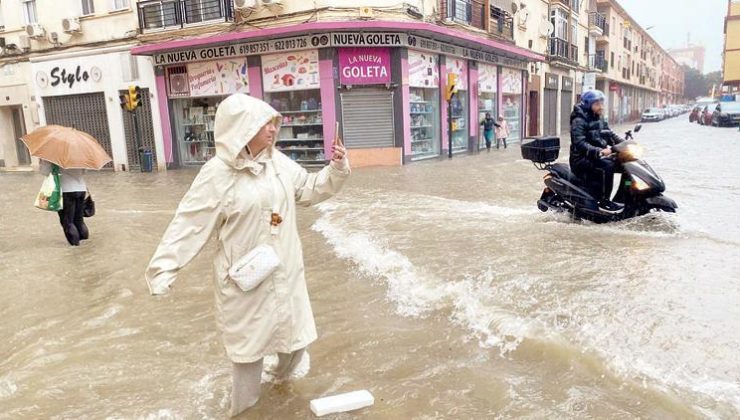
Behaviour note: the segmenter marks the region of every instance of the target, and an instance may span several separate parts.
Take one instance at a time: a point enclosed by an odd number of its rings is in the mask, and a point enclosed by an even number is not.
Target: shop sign
[[[573,90],[573,78],[564,76],[562,76],[562,90],[565,91],[572,92]]]
[[[284,51],[291,51],[328,46],[329,42],[329,35],[321,35],[311,36],[305,35],[279,39],[259,41],[229,45],[225,45],[191,50],[179,51],[156,54],[153,57],[155,65],[164,65],[177,64],[198,61],[214,60],[247,56],[252,55],[271,54]]]
[[[50,71],[48,76],[44,71],[38,71],[36,75],[36,81],[38,86],[43,89],[50,87],[55,88],[59,87],[72,89],[89,81],[98,82],[102,79],[102,71],[97,67],[93,66],[88,70],[84,69],[81,64],[69,69],[58,66],[53,67]]]
[[[609,90],[613,92],[619,92],[619,85],[615,84],[610,84],[610,86]]]
[[[364,48],[340,48],[339,50],[340,83],[347,85],[378,84],[391,83],[390,49],[382,47],[380,48]]]
[[[589,90],[595,90],[596,88],[596,73],[587,73],[584,75],[583,82],[583,89],[584,91]]]
[[[545,89],[556,90],[559,88],[559,79],[558,75],[551,73],[546,73],[545,78]]]
[[[289,91],[309,89],[316,89],[320,87],[320,81],[318,71],[318,50],[313,50],[283,54],[266,55],[262,57],[262,73],[264,92],[270,92]]]
[[[493,93],[497,92],[498,88],[497,83],[497,67],[492,65],[484,64],[480,64],[478,71],[478,87],[480,93]]]
[[[192,63],[188,64],[187,69],[188,80],[190,96],[211,96],[228,95],[234,93],[249,93],[249,89],[247,71],[248,67],[246,57],[232,59]]]
[[[399,32],[335,32],[325,34],[297,36],[293,37],[216,46],[198,49],[169,52],[153,55],[154,64],[159,66],[199,61],[216,60],[254,55],[274,54],[281,52],[330,47],[406,47],[434,53],[465,58],[472,60],[522,69],[526,69],[527,61],[504,57],[488,52],[458,46],[426,38]]]
[[[433,88],[435,89],[439,87],[439,73],[438,56],[434,54],[430,54],[413,50],[408,52],[408,82],[410,87],[423,88]]]

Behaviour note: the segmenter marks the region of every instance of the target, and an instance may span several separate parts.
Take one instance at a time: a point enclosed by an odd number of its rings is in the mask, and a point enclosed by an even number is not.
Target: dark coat
[[[481,126],[482,124],[484,128],[484,131],[489,131],[493,130],[494,126],[497,127],[501,127],[498,123],[497,124],[493,118],[483,118],[485,119],[481,122]]]
[[[600,157],[601,150],[605,148],[622,142],[623,140],[609,129],[608,123],[595,114],[589,109],[584,109],[580,104],[575,106],[570,117],[571,131],[570,164],[573,171],[580,172],[588,172]],[[609,131],[608,132],[602,132],[604,129]]]

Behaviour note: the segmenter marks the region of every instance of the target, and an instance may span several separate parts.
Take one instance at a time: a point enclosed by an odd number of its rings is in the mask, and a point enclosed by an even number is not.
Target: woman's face
[[[273,119],[262,127],[252,140],[248,143],[248,149],[252,156],[256,156],[266,148],[271,146],[274,142],[278,129],[277,121]]]

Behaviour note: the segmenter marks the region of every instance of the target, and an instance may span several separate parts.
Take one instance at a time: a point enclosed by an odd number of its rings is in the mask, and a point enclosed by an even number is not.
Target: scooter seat
[[[550,170],[555,173],[561,178],[571,183],[576,184],[581,184],[579,178],[573,174],[571,170],[569,165],[562,163],[558,163],[551,165]]]

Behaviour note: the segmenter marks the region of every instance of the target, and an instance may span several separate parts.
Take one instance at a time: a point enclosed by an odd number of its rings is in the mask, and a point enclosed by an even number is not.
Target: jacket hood
[[[584,104],[578,103],[580,104],[575,105],[571,114],[570,119],[571,125],[575,118],[579,117],[584,119],[588,121],[594,117],[593,112],[589,109],[584,109]]]
[[[280,115],[275,109],[265,102],[242,93],[238,93],[230,96],[220,103],[216,112],[214,132],[216,149],[216,156],[228,165],[237,169],[241,169],[245,166],[243,150],[266,123]]]

